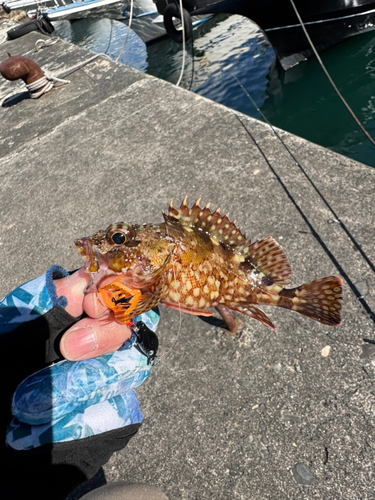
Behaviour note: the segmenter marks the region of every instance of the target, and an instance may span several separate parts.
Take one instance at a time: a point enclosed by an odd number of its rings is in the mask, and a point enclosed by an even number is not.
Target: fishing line
[[[237,82],[250,100],[255,108],[269,126],[274,134],[279,140],[295,163],[299,168],[325,205],[330,211],[334,217],[332,221],[334,223],[338,223],[344,231],[361,255],[372,271],[375,273],[375,266],[363,250],[359,244],[341,219],[320,191],[319,189],[296,158],[293,153],[284,141],[273,125],[269,121],[257,105],[254,100],[239,80],[233,73],[229,71],[231,75]]]
[[[362,124],[353,111],[340,92],[329,74],[318,53],[310,37],[299,13],[293,1],[294,0],[289,0],[294,10],[303,30],[306,37],[320,65],[323,70],[336,93],[343,103],[361,130],[374,147],[375,146],[375,142],[374,140],[367,131]]]
[[[346,273],[336,258],[329,249],[318,233],[316,231],[300,207],[295,200],[285,184],[275,170],[264,152],[251,133],[241,119],[239,115],[233,113],[255,145],[261,154],[288,197],[306,224],[309,228],[311,233],[321,246],[337,269],[349,286],[366,312],[369,318],[375,323],[375,315],[364,298],[360,293],[355,285]]]
[[[133,6],[134,0],[131,0],[130,12],[128,28],[126,36],[125,41],[121,50],[118,56],[115,61],[118,62],[120,58],[123,53],[126,46],[130,31],[133,15]]]

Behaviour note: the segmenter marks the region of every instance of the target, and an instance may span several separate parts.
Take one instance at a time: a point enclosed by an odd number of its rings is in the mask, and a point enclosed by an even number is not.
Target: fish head
[[[139,263],[140,257],[137,251],[135,250],[139,243],[136,239],[136,227],[124,222],[120,222],[111,225],[105,230],[99,230],[91,236],[77,239],[74,242],[84,262],[84,268],[90,275],[90,283],[86,290],[86,293],[97,290],[101,282],[110,275],[116,276],[133,268]]]
[[[78,239],[74,242],[84,262],[84,268],[90,275],[90,282],[85,292],[97,291],[105,279],[108,283],[108,277],[121,275],[128,279],[129,286],[141,287],[141,283],[151,283],[153,277],[166,262],[174,248],[174,244],[168,240],[160,230],[160,226],[148,225],[131,225],[125,222],[120,222],[111,225],[105,230],[99,230],[91,236]]]

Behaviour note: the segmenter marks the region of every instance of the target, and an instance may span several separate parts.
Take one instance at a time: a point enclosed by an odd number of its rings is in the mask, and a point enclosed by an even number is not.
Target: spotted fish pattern
[[[115,223],[105,231],[99,231],[90,237],[80,239],[75,242],[85,262],[85,267],[91,274],[91,284],[89,290],[100,289],[104,279],[113,274],[126,287],[141,290],[141,298],[131,314],[136,315],[151,309],[159,302],[169,307],[193,314],[208,316],[213,314],[209,309],[220,305],[253,318],[274,329],[274,324],[257,305],[269,305],[290,309],[327,325],[340,325],[340,313],[342,305],[342,279],[334,276],[319,279],[296,288],[288,289],[291,278],[291,269],[283,249],[271,236],[252,243],[228,216],[220,214],[220,209],[211,212],[209,205],[201,209],[199,199],[190,209],[185,198],[178,210],[171,202],[167,213],[163,213],[164,222],[160,224],[131,225],[126,223]],[[125,322],[129,320],[125,307],[119,303],[113,308],[118,321]]]

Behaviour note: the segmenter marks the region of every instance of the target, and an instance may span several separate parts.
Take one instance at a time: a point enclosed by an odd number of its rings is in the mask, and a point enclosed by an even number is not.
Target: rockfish
[[[162,223],[156,224],[131,225],[124,222],[114,224],[90,237],[81,238],[75,241],[91,279],[87,292],[97,290],[101,299],[113,310],[117,321],[128,324],[132,318],[155,307],[158,303],[191,314],[209,316],[213,314],[208,308],[217,307],[222,313],[225,307],[249,316],[274,329],[274,325],[258,305],[277,306],[295,311],[327,325],[339,325],[342,299],[342,279],[334,276],[318,279],[295,288],[286,288],[291,279],[291,269],[284,251],[271,236],[251,243],[233,221],[229,220],[228,215],[221,215],[220,208],[213,213],[208,206],[201,208],[198,201],[189,209],[185,199],[179,209],[174,208],[172,201]],[[105,287],[103,280],[111,276],[115,279]]]

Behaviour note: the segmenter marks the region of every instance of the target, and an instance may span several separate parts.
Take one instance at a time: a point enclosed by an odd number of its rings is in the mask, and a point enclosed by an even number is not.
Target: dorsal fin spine
[[[246,241],[246,237],[241,230],[236,227],[235,221],[231,222],[228,217],[229,214],[222,216],[219,208],[213,212],[209,208],[209,203],[202,209],[200,206],[200,198],[189,210],[186,196],[178,211],[174,208],[173,203],[170,204],[168,213],[166,223],[178,223],[183,227],[188,227],[192,230],[202,231],[210,236],[211,240],[218,244],[222,243],[227,247],[243,247]]]

